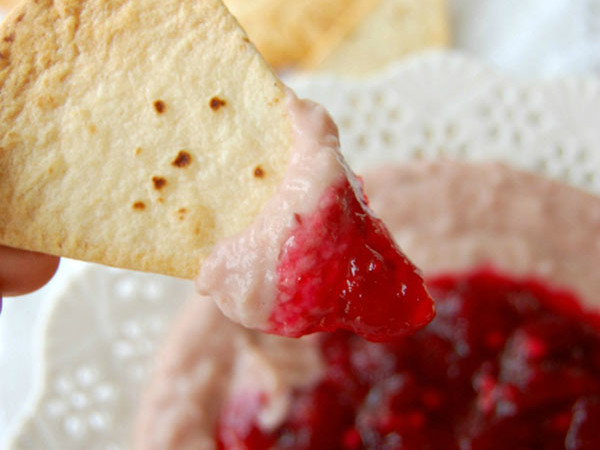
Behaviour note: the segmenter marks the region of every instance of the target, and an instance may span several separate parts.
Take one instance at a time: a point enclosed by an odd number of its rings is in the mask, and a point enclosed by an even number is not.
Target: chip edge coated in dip
[[[347,166],[340,151],[337,127],[323,107],[312,102],[298,99],[288,90],[286,101],[294,129],[294,143],[287,172],[278,189],[250,227],[237,235],[218,242],[200,269],[196,282],[197,293],[212,298],[227,317],[247,327],[283,336],[297,337],[319,331],[350,330],[370,340],[381,341],[413,332],[431,321],[435,313],[433,302],[425,289],[421,274],[401,251],[383,223],[376,218],[368,206],[359,180]]]

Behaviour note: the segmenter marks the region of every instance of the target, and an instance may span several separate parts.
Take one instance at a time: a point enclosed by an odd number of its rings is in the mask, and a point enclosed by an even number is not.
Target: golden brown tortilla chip
[[[426,48],[448,46],[450,40],[446,0],[381,0],[378,5],[353,28],[348,28],[348,32],[343,36],[333,36],[336,45],[315,47],[312,52],[307,55],[302,64],[305,68],[344,75],[361,76],[380,70],[408,53]]]
[[[117,266],[192,278],[214,242],[246,227],[272,194],[286,169],[292,139],[290,122],[283,100],[285,90],[220,0],[30,0],[13,9],[0,29],[0,243],[8,245]]]
[[[0,13],[2,13],[8,11],[18,3],[18,0],[0,0]]]
[[[329,50],[331,45],[336,45],[335,37],[343,35],[351,28],[381,0],[225,0],[226,5],[237,18],[268,62],[278,69],[295,66],[316,49],[325,46]]]

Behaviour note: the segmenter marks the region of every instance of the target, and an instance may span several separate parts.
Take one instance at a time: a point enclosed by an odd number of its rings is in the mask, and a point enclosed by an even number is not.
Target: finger
[[[39,253],[20,250],[8,247],[0,246],[0,295],[8,296],[21,295],[36,290],[45,284],[54,274],[58,268],[59,258],[52,256]]]

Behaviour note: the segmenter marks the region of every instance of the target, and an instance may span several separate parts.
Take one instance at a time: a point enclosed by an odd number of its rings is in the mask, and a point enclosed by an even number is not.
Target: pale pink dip
[[[427,275],[443,272],[458,272],[489,264],[512,275],[540,275],[550,285],[566,287],[578,294],[586,306],[599,309],[600,276],[600,199],[573,188],[497,164],[473,165],[442,162],[438,163],[413,163],[385,168],[365,175],[365,184],[373,209],[382,217],[401,245]],[[261,427],[271,429],[285,419],[291,390],[316,383],[321,373],[320,356],[313,336],[297,340],[265,335],[233,324],[222,316],[208,299],[199,297],[191,301],[182,312],[160,354],[156,371],[142,403],[135,433],[134,448],[141,450],[166,449],[214,449],[213,432],[222,404],[240,393],[264,392],[268,400],[260,417]]]
[[[225,315],[234,321],[252,328],[265,329],[276,303],[278,276],[276,272],[280,250],[296,225],[295,216],[309,214],[317,209],[318,203],[327,187],[338,183],[344,178],[355,178],[346,165],[340,153],[337,127],[323,107],[310,101],[297,99],[292,92],[288,90],[286,102],[293,126],[294,143],[287,171],[277,191],[261,211],[250,227],[237,235],[217,243],[202,266],[196,280],[196,289],[199,294],[211,297],[217,304]]]
[[[471,164],[447,163],[417,163],[388,167],[365,175],[365,188],[372,207],[385,222],[404,251],[427,275],[458,272],[482,265],[491,265],[508,274],[520,275],[527,274],[540,276],[551,285],[574,289],[583,300],[600,307],[600,199],[577,189],[528,173],[517,171],[501,164]]]
[[[300,386],[310,386],[319,380],[321,362],[318,347],[311,344],[316,336],[309,336],[298,339],[280,337],[249,330],[226,319],[210,299],[198,296],[190,300],[177,319],[159,355],[154,375],[145,393],[134,434],[134,449],[143,450],[202,450],[215,448],[213,437],[215,424],[224,402],[239,395],[257,393],[265,395],[266,401],[258,419],[263,429],[273,429],[286,417],[292,390]]]

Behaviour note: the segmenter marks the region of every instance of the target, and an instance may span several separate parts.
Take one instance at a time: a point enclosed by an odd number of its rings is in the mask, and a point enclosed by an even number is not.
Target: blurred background
[[[332,73],[344,76],[366,76],[405,56],[433,48],[449,48],[463,51],[510,73],[529,76],[548,76],[592,73],[600,70],[600,2],[596,0],[341,0],[324,1],[300,0],[293,2],[274,0],[226,0],[228,5],[267,59],[278,69],[292,68]]]
[[[537,80],[559,77],[598,77],[600,73],[600,0],[253,0],[228,0],[226,2],[268,61],[283,75],[297,72],[366,79],[403,59],[434,49],[460,52],[501,72],[512,76]],[[38,292],[18,299],[5,299],[0,325],[0,448],[4,448],[4,437],[30,395],[36,372],[41,370],[40,362],[34,358],[34,345],[39,338],[40,319],[64,284],[82,271],[83,264],[64,260],[54,281]],[[0,0],[0,16],[7,14],[16,1]]]
[[[466,52],[510,73],[531,76],[547,76],[596,73],[600,70],[600,0],[293,0],[225,0],[226,4],[238,19],[267,60],[278,70],[297,69],[354,76],[368,75],[405,56],[431,48],[451,48]],[[0,0],[0,16],[4,16],[19,0]]]

